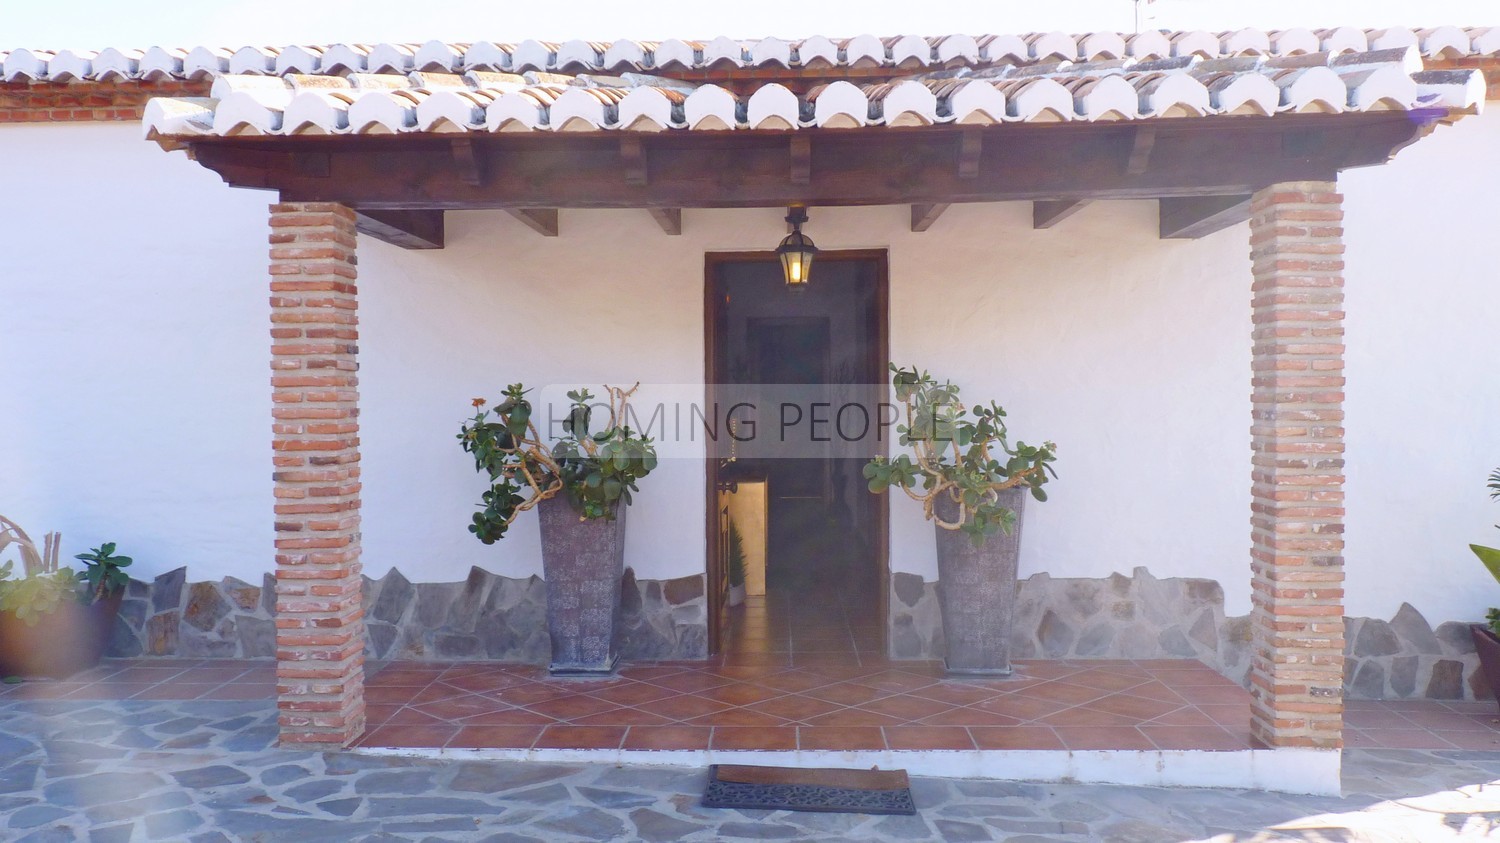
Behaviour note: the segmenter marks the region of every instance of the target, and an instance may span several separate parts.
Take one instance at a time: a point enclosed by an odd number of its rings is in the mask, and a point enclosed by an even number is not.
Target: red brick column
[[[277,668],[281,743],[312,748],[340,748],[360,735],[365,725],[360,547],[355,222],[353,211],[335,203],[283,203],[270,206],[270,266],[277,601]]]
[[[1331,181],[1275,184],[1254,194],[1251,213],[1251,254],[1253,266],[1252,490],[1252,736],[1269,747],[1339,748],[1342,744],[1343,680],[1343,565],[1344,471],[1343,254],[1341,197]]]

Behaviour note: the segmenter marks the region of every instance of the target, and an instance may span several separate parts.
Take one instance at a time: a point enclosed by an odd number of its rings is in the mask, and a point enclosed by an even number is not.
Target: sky
[[[0,0],[0,48],[99,49],[105,47],[278,45],[316,43],[421,42],[435,38],[452,41],[589,38],[594,40],[779,36],[790,39],[812,35],[990,33],[1050,31],[1134,30],[1134,0],[946,0],[694,0],[368,0]],[[1227,30],[1245,27],[1273,28],[1351,25],[1362,27],[1500,26],[1500,0],[1158,0],[1142,7],[1142,28]]]

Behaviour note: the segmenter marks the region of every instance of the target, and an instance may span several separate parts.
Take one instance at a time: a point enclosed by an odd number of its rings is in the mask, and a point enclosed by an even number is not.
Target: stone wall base
[[[1249,616],[1225,616],[1223,588],[1214,580],[1194,578],[1155,578],[1146,568],[1136,568],[1130,577],[1116,573],[1106,578],[1054,578],[1044,572],[1019,582],[1013,645],[1015,658],[1075,659],[1098,658],[1191,658],[1200,660],[1248,688],[1250,632]],[[1490,692],[1482,674],[1466,623],[1449,621],[1434,627],[1413,607],[1405,603],[1390,622],[1371,618],[1346,618],[1345,695],[1355,699],[1488,699]],[[944,643],[935,583],[911,574],[897,573],[892,578],[890,644],[892,658],[942,658]]]
[[[474,567],[465,582],[413,584],[396,568],[378,580],[364,578],[366,652],[369,659],[486,659],[544,664],[551,658],[545,617],[546,583],[538,577],[520,579],[498,576]],[[188,584],[184,567],[147,582],[131,581],[107,655],[236,658],[271,658],[275,657],[274,578],[267,573],[258,587],[234,578]],[[702,575],[668,580],[638,580],[628,567],[622,583],[622,615],[616,646],[624,660],[703,659],[707,654],[707,609]]]

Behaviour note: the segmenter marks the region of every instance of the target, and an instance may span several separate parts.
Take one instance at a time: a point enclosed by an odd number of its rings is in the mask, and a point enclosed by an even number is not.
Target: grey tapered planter
[[[1016,511],[1016,528],[1011,534],[997,533],[986,538],[982,546],[976,547],[967,533],[936,527],[939,577],[938,594],[946,645],[945,666],[951,674],[1009,675],[1012,671],[1010,660],[1019,553],[1025,499],[1030,494],[1025,487],[1000,492],[1000,504]],[[942,494],[934,503],[935,512],[943,521],[951,523],[958,519],[959,506]]]
[[[614,520],[596,519],[582,520],[563,494],[540,502],[537,509],[540,518],[548,624],[552,653],[549,669],[553,675],[612,674],[619,660],[613,644],[621,608],[621,582],[624,564],[625,505],[620,506]]]

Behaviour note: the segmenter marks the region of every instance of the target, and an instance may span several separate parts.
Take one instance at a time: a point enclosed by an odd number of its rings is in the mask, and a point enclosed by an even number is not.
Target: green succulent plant
[[[73,571],[66,567],[50,573],[38,573],[17,579],[9,579],[12,565],[8,562],[0,568],[0,611],[10,612],[29,626],[34,626],[44,617],[52,612],[61,604],[78,598],[78,581]]]
[[[864,466],[863,474],[871,491],[878,494],[896,486],[923,505],[925,516],[942,529],[965,531],[977,547],[996,531],[1013,532],[1017,513],[999,503],[999,491],[1025,486],[1038,502],[1048,498],[1042,486],[1056,473],[1051,464],[1055,459],[1056,446],[1050,441],[1038,446],[1009,442],[1004,409],[996,403],[968,408],[960,401],[960,389],[949,381],[939,382],[926,372],[890,366],[896,399],[904,405],[904,424],[897,426],[901,444],[913,451],[890,460],[879,456]],[[934,507],[941,494],[959,505],[958,521],[950,523],[939,517]]]
[[[486,475],[491,486],[482,495],[482,509],[473,515],[469,530],[485,545],[500,540],[519,514],[558,494],[563,494],[583,519],[614,519],[619,505],[629,505],[638,480],[656,468],[657,458],[651,438],[637,434],[622,423],[630,391],[605,386],[609,396],[610,416],[602,430],[592,430],[594,396],[586,389],[566,393],[573,403],[562,425],[564,436],[550,446],[541,440],[532,417],[532,408],[522,384],[512,384],[504,391],[504,400],[488,411],[484,399],[474,399],[475,416],[463,423],[458,437],[465,452],[473,455],[476,471]]]
[[[85,566],[84,578],[89,584],[89,592],[93,601],[100,601],[124,589],[129,581],[129,576],[122,569],[131,565],[133,561],[131,557],[120,555],[115,555],[116,543],[108,541],[97,548],[93,548],[87,553],[76,554],[74,558],[83,562]]]

